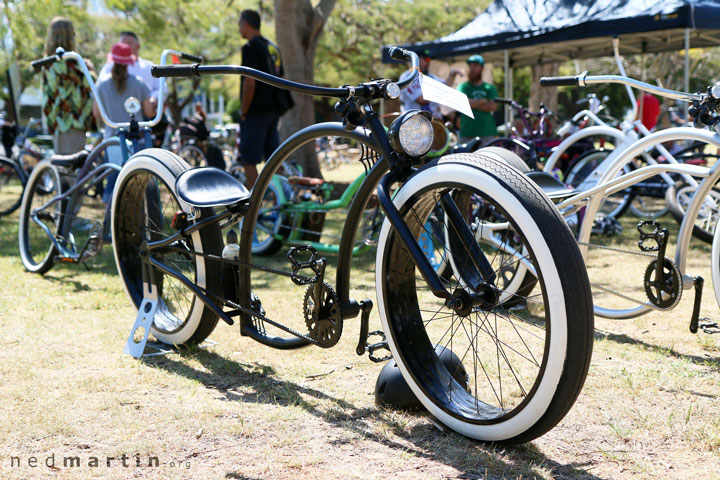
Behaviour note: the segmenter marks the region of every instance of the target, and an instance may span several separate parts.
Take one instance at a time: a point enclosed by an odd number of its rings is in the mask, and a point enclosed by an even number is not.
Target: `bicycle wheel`
[[[0,216],[8,215],[14,212],[20,205],[22,198],[23,190],[25,182],[24,176],[18,166],[8,159],[0,158]]]
[[[505,294],[501,297],[500,302],[506,309],[525,304],[524,298],[532,292],[537,282],[535,275],[528,271],[526,265],[521,262],[513,262],[507,252],[501,251],[499,255],[499,262],[502,266],[499,271],[504,287]],[[498,215],[493,205],[487,203],[481,197],[473,196],[469,205],[470,219],[478,219],[490,223],[501,221],[502,215]],[[478,151],[484,154],[492,156],[496,159],[511,166],[526,174],[530,169],[526,163],[513,152],[499,147],[486,147]],[[494,229],[492,234],[497,242],[506,243],[513,248],[521,247],[516,241],[513,232],[506,229]],[[480,236],[483,230],[477,230],[476,235],[478,241],[482,242]],[[449,264],[454,265],[451,257]]]
[[[602,205],[604,199],[599,194],[588,201],[578,234],[578,241],[585,263],[591,286],[595,314],[602,317],[614,319],[623,319],[634,318],[651,310],[649,293],[653,295],[651,284],[656,280],[656,252],[643,252],[638,247],[639,231],[635,228],[616,228],[610,224],[605,225],[606,229],[596,219],[600,216],[595,214],[595,209]],[[671,289],[676,289],[674,298],[679,300],[682,290],[680,276],[671,271],[669,263],[664,275],[665,281],[676,282],[665,286]],[[635,244],[630,249],[626,246]]]
[[[19,153],[17,160],[17,164],[21,167],[26,177],[28,177],[37,164],[42,160],[42,156],[37,152],[30,150],[23,149]]]
[[[496,301],[468,309],[458,304],[452,309],[429,291],[397,232],[385,221],[380,235],[376,263],[376,285],[380,318],[392,353],[405,379],[422,404],[443,424],[464,435],[480,440],[516,443],[532,440],[556,425],[569,410],[581,390],[591,358],[593,326],[592,304],[588,281],[577,245],[569,229],[549,199],[528,179],[515,169],[486,153],[450,155],[419,170],[405,182],[393,200],[416,239],[423,231],[426,220],[443,195],[450,193],[454,199],[477,197],[492,205],[504,224],[501,229],[512,233],[516,247],[482,236],[481,249],[497,275],[502,265],[499,260],[501,251],[515,262],[524,262],[537,276],[536,288],[525,298],[529,306],[525,312],[510,312]],[[453,378],[434,352],[437,344],[448,348],[460,358],[469,377],[467,390]],[[472,271],[464,269],[444,283],[459,299],[468,293],[461,285]],[[491,223],[467,221],[469,229],[494,228]],[[453,256],[458,257],[467,247],[463,244],[454,250]],[[503,286],[499,280],[496,285],[502,295]],[[445,247],[458,245],[456,240]]]
[[[188,169],[187,164],[175,154],[159,149],[146,149],[136,154],[126,163],[117,179],[112,205],[112,234],[114,254],[119,274],[127,292],[136,308],[140,306],[146,291],[157,291],[158,303],[151,332],[161,342],[176,345],[191,345],[200,343],[212,332],[218,320],[217,316],[178,279],[155,268],[151,268],[151,275],[143,275],[143,270],[149,267],[143,262],[142,253],[180,273],[210,294],[219,293],[222,280],[222,266],[220,262],[195,254],[195,252],[220,256],[223,246],[220,230],[217,224],[210,225],[165,248],[143,253],[143,243],[167,238],[177,232],[171,225],[175,213],[183,209],[175,190],[175,180],[180,173]],[[193,218],[207,218],[213,214],[212,208],[198,208]],[[147,277],[154,279],[151,284]]]
[[[42,161],[33,170],[24,190],[21,205],[18,234],[20,255],[25,269],[31,272],[41,274],[45,273],[53,266],[57,252],[52,236],[57,234],[65,204],[64,200],[57,202],[47,208],[41,209],[54,197],[62,193],[62,180],[58,169],[48,161]]]
[[[178,154],[191,168],[199,167],[206,163],[206,159],[205,155],[201,149],[197,146],[193,144],[186,144],[181,147]]]
[[[599,165],[603,161],[613,152],[610,150],[592,150],[581,155],[573,164],[568,171],[565,182],[572,187],[577,188],[586,180]],[[601,217],[610,217],[616,219],[625,214],[631,206],[635,200],[635,196],[629,189],[615,193],[608,197],[599,210],[598,215]],[[624,172],[630,171],[626,168]]]
[[[713,241],[713,236],[720,217],[720,188],[714,186],[700,209],[693,228],[693,235],[704,242],[711,244]],[[665,198],[669,210],[672,216],[679,224],[683,221],[686,211],[693,199],[696,189],[697,188],[689,184],[684,180],[680,180],[667,189]]]

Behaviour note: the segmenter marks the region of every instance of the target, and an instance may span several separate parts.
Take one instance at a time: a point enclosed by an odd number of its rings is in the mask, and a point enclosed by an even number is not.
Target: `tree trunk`
[[[554,113],[557,107],[557,87],[541,87],[539,84],[540,77],[547,76],[557,76],[559,63],[548,63],[540,65],[533,65],[531,71],[531,83],[529,105],[528,107],[530,111],[538,112],[540,103],[542,103]]]
[[[183,100],[179,99],[179,94],[177,86],[178,79],[172,78],[173,79],[168,79],[167,84],[169,87],[169,92],[165,101],[166,105],[170,112],[173,121],[176,126],[182,121],[182,111],[186,105],[190,103],[194,97],[194,93],[200,84],[200,80],[196,78],[192,80],[192,85],[190,90]]]
[[[309,0],[275,0],[275,19],[276,39],[280,49],[286,78],[298,82],[312,84],[314,80],[314,61],[317,44],[326,21],[337,0],[321,0],[315,8]],[[300,129],[315,123],[313,97],[292,93],[295,106],[280,119],[280,135],[281,141]],[[322,177],[318,163],[314,144],[310,144],[294,154],[293,160],[302,165],[306,176]]]

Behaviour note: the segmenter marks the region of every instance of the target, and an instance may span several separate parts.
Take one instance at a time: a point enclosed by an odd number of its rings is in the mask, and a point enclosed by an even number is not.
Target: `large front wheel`
[[[201,343],[214,329],[218,318],[180,279],[149,265],[154,260],[180,274],[210,294],[219,292],[222,279],[222,263],[207,257],[221,255],[223,244],[219,226],[212,224],[159,249],[148,251],[145,244],[166,239],[178,231],[172,224],[176,212],[191,210],[186,205],[184,209],[175,190],[175,182],[178,175],[190,167],[175,154],[159,149],[146,149],[134,155],[122,169],[116,183],[112,204],[112,231],[113,247],[118,271],[133,305],[138,308],[146,295],[156,292],[157,307],[151,332],[159,341],[173,345],[191,345]],[[214,211],[210,208],[197,208],[188,218],[190,222],[211,216]]]
[[[510,265],[521,263],[539,279],[533,290],[524,294],[526,309],[506,308],[501,300],[465,309],[448,307],[445,300],[433,296],[396,230],[385,220],[379,238],[376,267],[376,284],[381,321],[394,357],[403,375],[415,394],[432,415],[453,430],[475,439],[513,443],[529,441],[543,434],[559,422],[569,410],[581,390],[591,358],[593,325],[592,301],[589,284],[580,253],[571,232],[549,199],[520,172],[488,154],[477,153],[448,156],[419,170],[401,188],[393,201],[416,239],[425,232],[427,219],[441,203],[439,199],[448,194],[457,205],[463,205],[463,198],[482,199],[494,212],[493,216],[478,217],[464,214],[468,230],[502,231],[503,235],[482,234],[474,236],[496,276],[494,281],[498,300],[507,294],[518,295],[517,290],[507,292],[501,272]],[[435,353],[438,345],[451,349],[462,362],[468,386],[456,382],[457,372],[449,372]],[[452,277],[444,281],[447,290],[461,297],[473,293],[461,269],[453,269]],[[456,239],[448,241],[445,249],[465,250],[452,252],[453,258],[468,257],[469,247]]]

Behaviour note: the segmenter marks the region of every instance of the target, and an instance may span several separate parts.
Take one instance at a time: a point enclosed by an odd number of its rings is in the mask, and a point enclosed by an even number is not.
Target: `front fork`
[[[462,277],[466,284],[473,292],[480,293],[474,303],[487,303],[487,286],[494,290],[496,276],[489,261],[480,248],[450,192],[446,192],[441,198],[440,202],[443,207],[449,229],[448,233],[452,243],[462,244],[455,248],[458,253],[448,252],[449,255],[462,254],[464,262]],[[422,250],[388,194],[391,185],[400,179],[400,169],[391,172],[382,178],[377,188],[378,199],[381,206],[392,226],[397,232],[431,290],[436,297],[449,301],[455,295],[446,289],[437,273],[431,265],[429,260]]]

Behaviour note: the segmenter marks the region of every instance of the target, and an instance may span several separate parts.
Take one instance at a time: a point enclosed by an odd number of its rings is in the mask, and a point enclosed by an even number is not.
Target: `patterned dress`
[[[92,100],[91,91],[87,80],[81,70],[73,60],[64,62],[56,62],[48,68],[43,70],[43,111],[47,119],[47,123],[51,134],[64,133],[70,130],[76,130],[84,132],[96,130],[96,123],[92,113]]]

